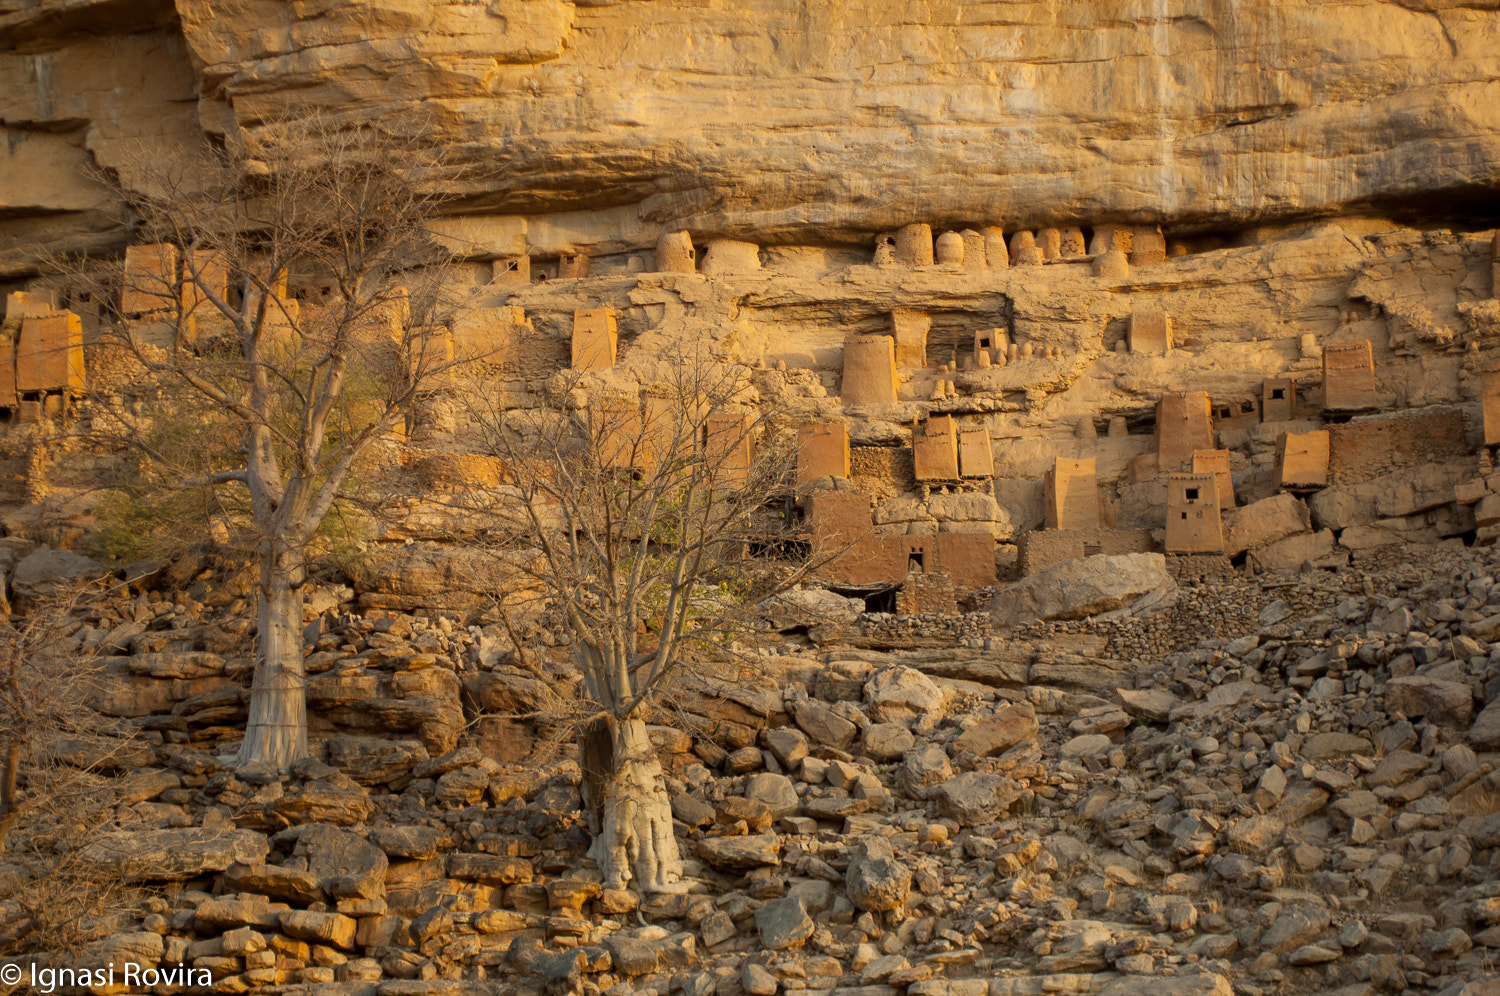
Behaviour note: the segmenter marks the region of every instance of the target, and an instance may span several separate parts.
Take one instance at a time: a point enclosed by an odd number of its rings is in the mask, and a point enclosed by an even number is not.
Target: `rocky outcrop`
[[[112,219],[91,210],[93,187],[56,163],[112,165],[132,137],[160,137],[184,152],[207,136],[255,139],[278,113],[353,115],[396,133],[423,129],[452,151],[459,175],[447,185],[480,215],[503,203],[507,217],[458,224],[454,233],[500,255],[527,244],[546,252],[569,251],[583,217],[602,251],[646,248],[671,229],[785,242],[815,229],[828,239],[857,240],[919,218],[954,227],[991,221],[1025,229],[1065,220],[1143,220],[1213,228],[1450,191],[1480,190],[1493,182],[1499,131],[1480,109],[1492,103],[1499,22],[1489,6],[1403,3],[1244,6],[1225,0],[1198,0],[1172,13],[1112,2],[1061,11],[1033,2],[978,22],[946,8],[919,18],[875,0],[840,7],[833,21],[814,26],[767,5],[713,11],[540,0],[436,8],[419,16],[399,5],[311,10],[262,0],[225,11],[202,0],[141,5],[139,16],[99,0],[91,4],[38,4],[0,16],[0,79],[14,79],[2,114],[13,135],[12,219],[4,223],[11,271],[27,265],[21,243],[42,232],[59,244],[99,238]],[[704,39],[705,45],[662,51],[661,34]],[[870,196],[849,197],[850,183],[869,185]]]

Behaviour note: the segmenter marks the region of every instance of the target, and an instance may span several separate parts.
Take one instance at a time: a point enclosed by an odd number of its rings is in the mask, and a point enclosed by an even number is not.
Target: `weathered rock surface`
[[[863,600],[847,598],[825,590],[810,588],[797,588],[774,596],[756,606],[756,611],[771,629],[806,628],[809,636],[816,643],[830,642],[841,636],[864,610]]]
[[[987,607],[998,626],[1038,620],[1080,618],[1121,608],[1148,594],[1170,591],[1176,587],[1160,554],[1129,554],[1118,556],[1097,556],[1065,561],[1030,576],[1004,589],[993,598]]]
[[[217,831],[191,828],[107,835],[84,848],[79,857],[87,864],[118,874],[128,881],[177,881],[194,878],[207,872],[223,871],[235,863],[253,864],[263,861],[270,849],[267,839],[255,831],[239,829]]]
[[[0,34],[18,47],[0,66],[18,82],[3,117],[26,126],[16,163],[8,272],[21,269],[43,212],[66,212],[44,229],[55,244],[99,243],[111,227],[88,181],[65,179],[93,155],[106,166],[134,136],[163,134],[188,149],[206,129],[257,135],[279,108],[349,114],[401,131],[412,121],[432,122],[465,174],[448,186],[480,210],[492,203],[533,215],[454,228],[510,252],[520,239],[548,254],[568,250],[584,212],[605,222],[592,237],[610,252],[651,246],[662,231],[684,228],[729,237],[783,238],[809,225],[834,238],[895,229],[912,218],[902,197],[848,198],[849,180],[917,192],[925,219],[955,227],[996,217],[1022,229],[1070,218],[1237,224],[1431,193],[1434,175],[1448,191],[1478,190],[1493,181],[1497,125],[1483,109],[1494,77],[1497,25],[1489,7],[1440,3],[1255,7],[1201,0],[1173,15],[1111,3],[1058,14],[1042,4],[1022,4],[1002,20],[975,23],[957,8],[918,18],[874,0],[843,7],[834,21],[814,30],[788,12],[754,6],[711,12],[543,1],[469,12],[466,8],[309,10],[261,1],[227,14],[202,0],[180,0],[98,20],[111,4],[35,5],[0,15]],[[1077,157],[1101,118],[1117,126],[1096,155]],[[85,148],[68,143],[62,126],[83,121],[99,139]],[[661,35],[705,38],[706,44],[664,54],[655,40]],[[893,43],[906,53],[890,74],[870,78]],[[33,73],[39,47],[53,69],[41,78]],[[363,86],[371,78],[404,80],[400,89]],[[843,39],[838,46],[819,45],[821,30]],[[884,109],[899,104],[909,117],[897,122]],[[820,155],[803,154],[812,135]]]
[[[856,909],[877,912],[898,909],[905,901],[910,888],[911,872],[896,856],[889,843],[876,839],[862,845],[850,863],[845,879],[850,900]]]

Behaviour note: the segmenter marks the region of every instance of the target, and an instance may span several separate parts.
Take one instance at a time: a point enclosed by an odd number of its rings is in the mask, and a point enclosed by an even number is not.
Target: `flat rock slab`
[[[1468,734],[1469,744],[1478,750],[1492,750],[1500,748],[1500,699],[1493,700],[1483,709],[1475,720]]]
[[[1003,706],[990,716],[971,727],[957,738],[957,745],[961,750],[970,751],[981,757],[993,756],[1023,740],[1035,738],[1040,730],[1034,710],[1028,703]]]
[[[1375,752],[1372,743],[1364,738],[1352,734],[1336,732],[1313,735],[1304,743],[1301,752],[1303,757],[1312,761],[1353,756],[1357,754],[1371,755]]]
[[[1232,996],[1233,988],[1229,980],[1217,974],[1202,974],[1167,978],[1142,976],[1121,978],[1106,984],[1099,992],[1099,996]]]
[[[1086,756],[1099,756],[1108,752],[1113,746],[1113,741],[1106,734],[1084,734],[1071,738],[1059,747],[1059,756],[1066,759],[1076,759]]]
[[[1113,691],[1113,697],[1132,718],[1138,718],[1150,723],[1164,723],[1168,722],[1174,709],[1179,705],[1179,701],[1172,693],[1161,689],[1137,690],[1118,688]]]
[[[1409,719],[1423,717],[1436,724],[1467,726],[1472,716],[1473,700],[1471,688],[1466,684],[1419,675],[1411,675],[1391,679],[1384,688],[1387,712],[1399,711]]]
[[[96,580],[107,576],[111,571],[98,562],[70,551],[54,549],[43,546],[22,559],[16,566],[11,581],[13,592],[20,597],[42,597],[59,586]]]
[[[696,845],[697,852],[702,859],[717,869],[743,871],[765,866],[780,865],[780,839],[776,835],[759,834],[710,838],[698,841]]]
[[[108,834],[84,848],[79,856],[85,863],[114,873],[131,882],[164,881],[182,881],[210,872],[224,871],[235,863],[262,864],[269,852],[269,842],[264,835],[248,829],[216,830],[197,828],[182,828]]]

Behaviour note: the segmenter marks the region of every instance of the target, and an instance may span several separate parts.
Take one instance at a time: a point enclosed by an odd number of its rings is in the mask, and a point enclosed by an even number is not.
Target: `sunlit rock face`
[[[0,110],[7,136],[0,196],[0,269],[21,272],[35,249],[120,242],[119,226],[83,166],[116,168],[124,147],[143,141],[185,151],[205,141],[254,142],[269,119],[315,111],[449,147],[453,162],[446,182],[459,213],[517,215],[586,211],[593,241],[603,249],[649,246],[663,229],[774,241],[852,242],[917,219],[944,226],[998,222],[1011,229],[1072,222],[1158,221],[1179,231],[1226,229],[1308,213],[1456,209],[1500,179],[1500,4],[1494,0],[1319,3],[1173,0],[903,4],[879,0],[749,0],[735,4],[540,0],[339,2],[143,3],[10,0],[0,5]]]

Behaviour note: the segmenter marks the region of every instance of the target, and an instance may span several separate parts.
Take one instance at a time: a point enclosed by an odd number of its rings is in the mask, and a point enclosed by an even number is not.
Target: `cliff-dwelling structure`
[[[1500,7],[1496,0],[825,2],[0,0],[0,991],[336,996],[1496,996],[1500,986]],[[362,182],[387,169],[411,198],[308,197],[314,179],[353,159]],[[129,964],[158,975],[54,985],[8,974]],[[739,501],[744,530],[693,535]],[[340,267],[396,232],[402,252]],[[565,562],[616,526],[618,546]],[[659,590],[632,586],[665,563]],[[580,511],[566,488],[603,496]]]

